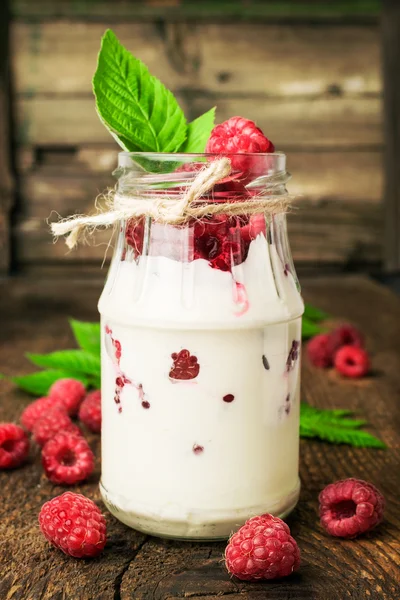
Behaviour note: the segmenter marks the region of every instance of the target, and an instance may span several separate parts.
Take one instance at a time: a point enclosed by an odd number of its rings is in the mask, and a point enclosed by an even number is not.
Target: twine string
[[[143,216],[149,216],[157,222],[174,225],[180,225],[192,219],[219,214],[238,215],[249,215],[257,213],[274,214],[288,211],[290,198],[287,194],[267,195],[259,195],[244,201],[219,203],[215,202],[199,202],[201,198],[212,190],[216,184],[229,175],[231,171],[231,164],[228,158],[224,157],[211,162],[198,173],[186,190],[184,194],[177,198],[166,195],[146,195],[136,191],[134,195],[123,193],[113,190],[108,193],[107,200],[104,208],[99,208],[98,213],[88,216],[76,215],[51,224],[51,231],[56,238],[68,234],[65,241],[69,249],[74,248],[87,232],[92,233],[99,228],[108,228],[123,220]],[[281,186],[283,182],[279,178],[275,181],[272,175],[270,183],[272,189]]]

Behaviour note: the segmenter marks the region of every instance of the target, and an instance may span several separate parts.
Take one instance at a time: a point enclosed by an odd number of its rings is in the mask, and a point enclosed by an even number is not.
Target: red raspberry
[[[11,469],[19,466],[25,462],[29,453],[29,440],[25,431],[19,426],[12,423],[0,423],[0,469]]]
[[[171,379],[182,380],[190,380],[195,378],[199,374],[200,366],[197,357],[193,355],[191,355],[189,351],[184,349],[177,353],[173,353],[171,356],[174,362],[174,363],[170,371],[169,376]]]
[[[288,526],[279,518],[267,514],[248,520],[230,539],[225,552],[226,565],[229,572],[242,580],[274,579],[286,576],[297,570],[300,564],[300,552],[296,542],[291,536]]]
[[[66,431],[60,431],[43,446],[42,453],[42,465],[49,480],[56,484],[65,485],[71,485],[86,480],[94,470],[94,456],[87,442],[82,436]]]
[[[65,409],[60,407],[55,407],[35,422],[33,429],[33,436],[36,442],[41,446],[42,446],[54,436],[58,431],[68,429],[74,428],[80,432],[79,428],[73,424]]]
[[[127,223],[125,233],[125,238],[128,245],[133,248],[134,253],[135,257],[141,255],[143,250],[144,231],[145,221],[145,217],[139,218],[131,218]]]
[[[57,401],[48,397],[42,397],[29,404],[24,410],[21,416],[21,423],[28,431],[32,431],[33,427],[37,420],[43,416],[51,409],[58,405]]]
[[[315,336],[308,342],[307,346],[307,350],[308,356],[311,362],[314,366],[324,368],[331,367],[333,363],[333,357],[331,352],[328,347],[329,339],[329,334],[320,334]]]
[[[261,130],[253,121],[237,116],[229,119],[221,124],[214,127],[206,146],[206,153],[217,154],[256,153],[269,153],[274,152],[275,148],[271,141],[267,139]],[[244,170],[248,169],[248,163],[247,159],[238,157],[232,157],[231,161],[233,169]]]
[[[243,226],[240,231],[242,238],[245,242],[249,242],[257,237],[259,233],[266,235],[266,225],[265,216],[262,214],[255,214],[250,217],[248,224]]]
[[[343,346],[353,346],[361,348],[365,347],[364,346],[364,336],[357,328],[350,324],[344,324],[334,330],[329,336],[329,341],[328,346],[333,358],[337,351]]]
[[[334,365],[338,372],[347,377],[354,378],[364,377],[368,372],[370,367],[370,363],[368,354],[364,349],[353,346],[344,346],[338,350],[335,356]]]
[[[80,407],[79,412],[79,419],[93,432],[98,434],[101,430],[101,390],[95,390],[87,395]]]
[[[338,481],[327,486],[319,495],[319,508],[321,523],[328,533],[334,536],[346,538],[353,538],[372,529],[382,521],[385,504],[384,498],[380,491],[372,484],[358,479],[350,478],[345,480]]]
[[[52,385],[49,391],[49,397],[63,405],[70,416],[74,416],[78,413],[79,406],[86,394],[86,389],[82,382],[74,379],[64,378],[66,379],[60,379]]]
[[[106,522],[100,510],[93,501],[80,494],[70,492],[66,492],[50,500],[42,506],[39,516],[40,529],[48,541],[68,555],[79,558],[84,557],[94,557],[100,554],[106,544]]]

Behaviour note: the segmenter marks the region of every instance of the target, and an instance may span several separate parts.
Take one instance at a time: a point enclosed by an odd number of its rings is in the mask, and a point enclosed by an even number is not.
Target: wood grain
[[[327,3],[316,0],[270,0],[263,2],[256,0],[230,0],[227,4],[226,0],[203,0],[197,3],[190,0],[137,0],[133,3],[122,0],[114,0],[111,6],[108,0],[99,0],[87,2],[86,0],[59,0],[56,4],[51,0],[37,0],[33,3],[29,0],[12,0],[13,15],[21,19],[65,18],[74,19],[88,18],[97,20],[134,19],[164,18],[172,20],[185,18],[198,20],[212,18],[224,21],[233,18],[242,20],[251,19],[277,20],[288,19],[299,19],[307,21],[313,19],[376,22],[380,12],[380,4],[378,0],[337,0],[333,3]]]
[[[382,21],[383,67],[385,82],[385,101],[384,105],[385,125],[385,140],[386,144],[385,163],[386,188],[385,193],[385,267],[387,271],[399,273],[400,269],[400,178],[398,166],[400,158],[400,79],[397,68],[400,60],[400,7],[398,2],[390,0],[385,0]]]
[[[357,449],[304,440],[301,445],[301,467],[302,489],[300,503],[287,522],[302,551],[302,566],[298,574],[282,581],[252,584],[231,579],[225,571],[222,559],[224,544],[169,542],[146,537],[119,524],[112,516],[107,514],[109,537],[104,555],[95,561],[78,561],[70,559],[50,547],[40,534],[36,522],[41,503],[64,490],[49,484],[42,474],[37,451],[33,452],[30,463],[23,468],[10,473],[0,473],[1,502],[0,507],[0,597],[9,600],[98,600],[176,600],[184,598],[214,600],[226,596],[233,599],[321,600],[366,599],[397,600],[400,561],[398,492],[400,475],[398,470],[400,417],[396,391],[400,385],[400,300],[384,288],[360,277],[341,277],[303,282],[305,298],[340,319],[351,320],[365,332],[372,357],[373,375],[361,381],[344,381],[332,372],[314,369],[305,358],[303,362],[302,397],[312,404],[321,407],[352,408],[371,422],[371,430],[388,444],[388,450]],[[2,285],[6,292],[0,295],[0,312],[6,317],[0,332],[0,361],[3,372],[21,373],[27,370],[23,355],[26,350],[41,352],[71,346],[72,342],[67,323],[68,316],[84,319],[97,319],[96,305],[100,287],[89,283],[15,281]],[[356,540],[341,540],[328,537],[319,526],[317,512],[317,494],[329,481],[350,476],[364,478],[379,486],[387,500],[385,522],[373,532]],[[1,390],[0,415],[3,420],[17,419],[28,399],[4,382]],[[76,489],[100,502],[97,486],[99,463],[91,481]],[[99,457],[98,440],[93,435],[88,439]]]
[[[213,106],[217,105],[217,121],[221,122],[236,114],[250,116],[276,144],[279,149],[294,148],[308,149],[312,146],[333,149],[381,146],[382,142],[381,102],[379,98],[371,97],[354,98],[350,97],[337,97],[327,94],[326,97],[311,98],[272,98],[248,95],[235,97],[219,96],[207,93],[203,95],[193,92],[184,96],[178,95],[179,100],[189,119],[195,118]],[[18,99],[15,106],[17,142],[22,145],[51,146],[76,145],[92,143],[106,143],[110,141],[110,135],[97,117],[92,98],[33,96],[35,97]]]
[[[9,115],[9,74],[8,70],[9,60],[9,19],[8,2],[4,1],[0,7],[0,276],[7,274],[10,266],[11,256],[10,243],[11,245],[11,238],[10,215],[14,200],[13,192],[14,190],[13,179],[11,171],[11,147]]]
[[[338,94],[379,94],[382,88],[380,69],[380,42],[378,26],[308,25],[269,25],[265,23],[236,23],[202,24],[145,22],[141,23],[115,23],[113,29],[123,45],[146,64],[152,73],[175,91],[190,88],[224,94],[236,93],[263,94],[270,96],[315,96],[333,90]],[[39,23],[13,23],[11,30],[12,60],[16,93],[30,96],[44,94],[91,95],[91,80],[96,66],[101,37],[105,29],[104,23],[76,22],[73,27],[66,21]]]

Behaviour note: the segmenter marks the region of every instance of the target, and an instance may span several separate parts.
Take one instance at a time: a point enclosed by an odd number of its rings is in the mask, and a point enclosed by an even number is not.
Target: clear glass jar
[[[102,466],[101,491],[106,506],[119,520],[136,529],[158,536],[193,540],[226,538],[250,516],[266,512],[285,517],[295,506],[299,493],[298,463],[301,318],[304,309],[289,247],[284,213],[269,217],[262,215],[205,217],[181,226],[164,225],[143,217],[122,223],[107,281],[99,302],[102,332]],[[120,153],[117,173],[120,193],[180,198],[209,157],[198,155]],[[286,170],[284,154],[230,155],[233,171],[202,200],[209,202],[227,202],[262,194],[285,195]]]

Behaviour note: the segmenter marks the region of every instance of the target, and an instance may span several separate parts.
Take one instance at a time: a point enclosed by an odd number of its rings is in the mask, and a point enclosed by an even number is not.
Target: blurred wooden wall
[[[45,221],[53,209],[64,216],[91,210],[95,196],[111,183],[118,148],[97,118],[90,86],[102,34],[110,26],[129,50],[144,61],[153,73],[177,94],[189,119],[216,105],[218,122],[237,114],[256,120],[277,148],[288,153],[288,168],[294,177],[288,189],[299,196],[299,210],[290,216],[291,245],[297,265],[325,269],[369,269],[381,263],[383,242],[382,167],[382,88],[378,15],[352,11],[348,2],[348,11],[321,12],[321,3],[315,3],[315,12],[282,14],[275,12],[280,3],[215,2],[207,8],[208,3],[150,2],[53,0],[12,0],[10,29],[13,130],[18,195],[13,227],[13,252],[15,269],[32,274],[79,271],[98,273],[104,254],[107,235],[97,236],[95,246],[84,246],[68,254],[63,243],[53,244]]]

